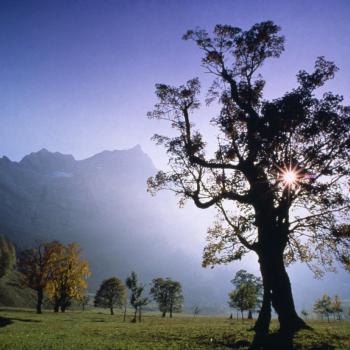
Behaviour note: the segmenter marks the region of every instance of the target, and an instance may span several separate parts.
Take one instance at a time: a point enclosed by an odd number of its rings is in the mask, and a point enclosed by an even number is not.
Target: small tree
[[[243,322],[244,316],[244,311],[248,311],[254,309],[257,303],[257,295],[256,288],[252,284],[248,283],[243,283],[240,287],[229,293],[229,302],[228,302],[230,307],[235,309],[240,310],[242,319]]]
[[[134,317],[132,321],[132,322],[136,322],[137,320],[137,312],[139,316],[138,318],[140,323],[141,321],[142,306],[146,305],[149,303],[148,299],[142,296],[143,291],[145,286],[138,283],[138,279],[136,273],[133,271],[130,275],[126,280],[126,284],[128,288],[131,292],[130,299],[130,304],[133,306],[134,310]]]
[[[85,307],[89,304],[90,298],[88,294],[85,294],[80,300],[80,304],[82,307],[82,311],[85,311]]]
[[[0,278],[2,278],[6,273],[12,269],[15,264],[16,260],[16,252],[14,247],[11,242],[4,237],[5,236],[0,236]]]
[[[122,281],[115,277],[111,277],[111,278],[104,280],[101,285],[95,296],[94,302],[95,306],[99,306],[109,308],[112,316],[114,313],[113,307],[117,307],[121,308],[124,305],[126,297],[126,289]]]
[[[181,312],[182,308],[183,301],[184,299],[182,293],[182,287],[180,283],[180,282],[170,280],[169,282],[168,280],[169,300],[169,315],[171,319],[173,315],[173,312]]]
[[[55,251],[52,275],[46,287],[47,294],[54,301],[54,311],[58,313],[59,307],[63,313],[70,304],[72,299],[81,299],[85,294],[87,287],[87,283],[86,279],[91,275],[88,262],[82,259],[80,246],[76,243],[72,243],[66,246],[62,245],[61,243],[57,243],[57,247]]]
[[[193,315],[195,316],[199,315],[201,311],[199,307],[200,306],[194,306],[192,310],[193,310]],[[231,315],[232,317],[232,314]]]
[[[336,318],[340,321],[342,316],[343,310],[342,306],[341,301],[338,296],[339,295],[335,295],[331,303],[331,305],[332,313],[334,314],[334,318]]]
[[[323,298],[318,299],[315,301],[313,309],[315,313],[319,314],[322,318],[325,316],[327,317],[328,323],[329,321],[329,317],[332,312],[332,305],[331,298],[326,294],[325,294],[321,297]]]
[[[153,297],[153,298],[158,304],[159,309],[162,313],[162,317],[165,317],[168,310],[168,301],[169,303],[168,289],[166,284],[166,280],[162,278],[157,278],[152,280],[153,284],[151,288],[150,293]]]
[[[247,284],[251,285],[255,290],[255,302],[252,302],[253,307],[252,308],[248,310],[248,318],[252,318],[252,314],[254,310],[260,307],[262,303],[262,298],[263,288],[262,279],[250,273],[249,273],[245,270],[241,269],[236,273],[234,279],[230,282],[238,289]],[[253,297],[253,294],[251,294],[250,297]]]
[[[165,317],[167,312],[169,312],[171,318],[174,311],[180,312],[182,307],[183,300],[182,289],[180,282],[174,281],[168,278],[166,279],[161,278],[157,278],[153,280],[153,284],[150,292],[153,296],[154,300],[158,303],[159,309],[162,313],[162,317]]]
[[[18,269],[22,276],[22,282],[25,286],[34,290],[37,292],[37,301],[36,310],[39,315],[42,311],[42,307],[44,292],[53,276],[55,269],[55,262],[59,247],[60,247],[60,243],[56,241],[48,243],[37,243],[36,247],[22,251],[19,256],[18,265]]]

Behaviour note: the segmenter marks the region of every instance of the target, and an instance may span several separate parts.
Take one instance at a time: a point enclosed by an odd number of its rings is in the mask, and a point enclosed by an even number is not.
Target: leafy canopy
[[[125,303],[126,298],[127,294],[126,293],[126,289],[122,281],[115,277],[111,277],[111,278],[104,280],[101,285],[95,296],[95,306],[110,307],[108,308],[118,307],[122,307]]]
[[[133,270],[129,277],[127,277],[126,281],[126,285],[131,292],[130,300],[130,304],[134,307],[135,310],[139,309],[143,306],[148,304],[149,300],[145,297],[142,295],[144,291],[145,286],[141,284],[139,284],[137,275]]]
[[[234,279],[230,281],[235,286],[235,290],[229,293],[229,306],[236,309],[243,311],[249,310],[253,310],[260,306],[262,299],[263,286],[261,278],[257,277],[253,274],[249,273],[245,270],[239,270],[235,275]]]
[[[255,309],[257,305],[257,294],[256,290],[253,285],[249,284],[250,283],[245,283],[240,286],[240,287],[229,293],[229,306],[232,308],[240,310],[241,312]]]
[[[182,307],[183,300],[182,289],[180,282],[171,280],[170,278],[162,279],[164,278],[157,278],[152,281],[153,283],[150,292],[156,302],[158,303],[159,309],[162,313],[177,311],[175,312],[180,312]]]
[[[203,111],[199,79],[195,78],[178,87],[164,84],[156,84],[158,102],[148,116],[169,122],[176,133],[175,137],[155,135],[154,139],[156,143],[164,146],[169,157],[169,167],[147,181],[150,193],[165,189],[175,192],[181,205],[190,198],[198,208],[205,209],[214,206],[217,210],[217,219],[209,230],[203,257],[203,266],[226,263],[240,258],[250,250],[260,252],[263,245],[273,242],[284,251],[285,262],[304,261],[318,276],[325,270],[334,268],[334,262],[339,261],[350,271],[349,247],[350,243],[349,209],[350,159],[350,107],[342,105],[343,97],[329,92],[320,95],[318,91],[338,70],[335,64],[322,57],[316,59],[314,69],[311,73],[301,70],[297,75],[298,84],[295,89],[274,100],[264,100],[263,91],[265,83],[259,71],[267,59],[280,57],[284,49],[284,37],[279,34],[280,28],[270,21],[255,24],[247,31],[227,25],[216,25],[212,35],[203,29],[189,30],[182,39],[193,41],[203,53],[202,65],[213,77],[213,83],[207,92],[206,103],[216,103],[220,112],[209,121],[217,129],[216,152],[209,152],[206,141],[191,119],[196,112]],[[273,227],[267,243],[259,231],[267,221]]]
[[[53,257],[51,262],[52,266],[52,274],[47,284],[46,289],[47,295],[53,300],[58,301],[63,305],[69,305],[71,299],[81,300],[85,296],[85,292],[87,288],[87,279],[91,274],[88,262],[82,258],[82,254],[80,246],[76,243],[72,243],[65,246],[59,242],[55,242],[54,252]]]
[[[61,244],[57,241],[50,242],[38,243],[36,247],[22,251],[19,256],[18,264],[18,268],[22,275],[22,283],[26,286],[34,290],[45,289],[55,273],[56,269],[57,253],[58,255]]]
[[[314,312],[321,315],[321,316],[325,316],[329,319],[329,315],[333,312],[332,307],[332,301],[329,295],[325,294],[322,297],[322,298],[316,300],[313,307]]]

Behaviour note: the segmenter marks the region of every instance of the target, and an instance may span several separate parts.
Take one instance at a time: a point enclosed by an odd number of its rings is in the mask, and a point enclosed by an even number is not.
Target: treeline
[[[333,316],[334,320],[342,320],[344,311],[340,298],[336,295],[332,298],[328,294],[324,294],[321,298],[316,299],[315,304],[314,302],[313,309],[314,313],[315,313],[321,317],[321,319],[327,318],[329,323],[331,316]],[[307,318],[307,311],[306,314],[304,309],[301,313]],[[348,311],[348,316],[350,316],[350,307]]]
[[[241,314],[242,321],[244,318],[244,312],[248,312],[248,319],[252,319],[255,312],[258,313],[262,305],[263,291],[263,286],[261,278],[255,276],[249,273],[245,270],[239,270],[236,274],[234,278],[231,282],[235,288],[234,290],[229,293],[229,299],[228,303],[230,307],[234,309]],[[317,298],[313,306],[313,311],[319,318],[328,320],[328,323],[332,318],[335,320],[340,320],[344,318],[344,308],[340,299],[336,294],[332,299],[328,294],[324,294],[321,298]],[[311,314],[304,308],[301,312],[302,316],[307,320]],[[350,308],[347,309],[348,316],[350,316]],[[230,317],[232,318],[232,313]]]
[[[83,258],[80,246],[76,242],[65,245],[58,241],[38,243],[32,248],[21,251],[16,258],[16,248],[4,237],[0,235],[0,278],[16,267],[21,276],[20,281],[21,286],[29,288],[36,292],[36,313],[42,313],[42,307],[45,297],[52,306],[54,312],[64,312],[74,302],[79,303],[84,309],[89,302],[87,278],[91,275],[88,261]],[[124,308],[124,321],[126,317],[127,306],[130,305],[134,309],[133,322],[141,321],[143,308],[153,300],[157,303],[163,318],[168,314],[171,318],[174,312],[181,312],[183,303],[182,287],[180,282],[160,277],[153,279],[149,293],[149,297],[145,297],[146,285],[139,282],[137,274],[133,271],[124,282],[117,277],[110,277],[102,282],[94,298],[94,306],[108,308],[113,316],[115,308]]]
[[[127,301],[128,290],[129,292],[129,304],[134,310],[132,322],[141,322],[142,316],[142,309],[151,302],[151,299],[144,296],[145,285],[140,283],[136,273],[132,272],[127,278],[124,285],[122,280],[116,277],[109,278],[103,281],[95,296],[94,303],[95,306],[100,307],[109,308],[112,316],[114,313],[114,308],[124,308],[124,322],[126,317]],[[171,280],[170,278],[155,278],[152,282],[150,291],[150,295],[154,301],[158,304],[158,307],[162,314],[162,317],[165,317],[168,312],[171,318],[174,312],[181,312],[183,303],[182,287],[180,282]]]
[[[90,301],[88,293],[88,278],[91,274],[88,262],[83,256],[80,246],[76,242],[65,245],[58,241],[37,243],[34,247],[21,251],[16,257],[16,250],[12,243],[4,237],[0,235],[0,279],[4,277],[8,272],[15,268],[20,274],[20,287],[32,289],[36,294],[36,312],[41,314],[43,303],[51,305],[54,312],[64,312],[73,303],[81,305],[84,310]],[[125,322],[128,307],[133,308],[133,315],[132,322],[142,321],[142,312],[152,301],[156,303],[163,318],[167,315],[171,318],[174,312],[181,312],[184,300],[181,283],[168,278],[154,277],[147,292],[145,284],[140,283],[136,273],[132,271],[125,281],[115,276],[105,279],[101,284],[94,297],[94,306],[108,308],[113,316],[115,307],[123,310],[123,318]],[[262,305],[263,291],[262,279],[244,270],[239,270],[231,281],[234,288],[229,294],[228,305],[239,313],[243,321],[245,311],[248,319],[252,319],[254,314],[259,312]],[[332,299],[329,295],[325,294],[313,304],[313,312],[322,319],[328,319],[341,320],[344,316],[344,308],[340,299],[336,294]],[[193,315],[197,315],[201,312],[199,306],[193,306]],[[300,312],[307,321],[310,313],[304,309]],[[350,317],[350,307],[346,312]]]

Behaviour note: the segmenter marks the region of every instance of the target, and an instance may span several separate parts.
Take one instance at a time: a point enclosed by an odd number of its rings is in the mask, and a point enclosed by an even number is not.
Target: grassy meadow
[[[173,319],[162,319],[159,314],[151,313],[145,313],[142,323],[131,323],[131,314],[125,323],[121,314],[111,316],[104,310],[72,311],[56,314],[50,311],[45,311],[42,315],[38,315],[31,309],[0,308],[0,350],[21,349],[56,349],[113,349],[117,350],[136,349],[142,350],[155,349],[248,349],[253,339],[253,332],[248,331],[252,324],[248,320],[243,322],[222,317],[217,317],[176,315]],[[313,321],[308,323],[313,327],[312,331],[302,331],[295,335],[293,342],[296,349],[336,349],[343,350],[350,349],[350,321],[334,321],[330,323]],[[271,330],[273,334],[277,324],[273,321]]]

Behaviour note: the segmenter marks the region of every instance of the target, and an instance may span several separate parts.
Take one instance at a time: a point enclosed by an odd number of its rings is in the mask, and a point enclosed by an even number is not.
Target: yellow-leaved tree
[[[71,303],[72,299],[81,300],[86,295],[87,283],[87,279],[91,274],[88,262],[82,258],[82,252],[80,246],[76,243],[72,243],[65,246],[57,241],[54,254],[51,261],[52,267],[52,275],[46,286],[45,290],[48,296],[54,302],[54,311],[58,312],[60,308],[63,313],[66,309]]]

